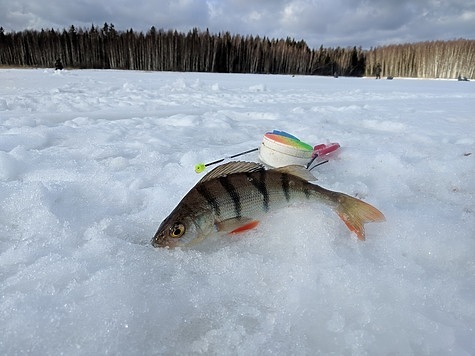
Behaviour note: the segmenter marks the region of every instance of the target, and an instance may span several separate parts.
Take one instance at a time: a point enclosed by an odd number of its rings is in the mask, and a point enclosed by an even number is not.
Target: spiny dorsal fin
[[[283,167],[277,168],[270,170],[272,171],[289,174],[295,176],[296,176],[306,181],[316,181],[317,179],[309,170],[302,166],[298,165],[289,165]]]
[[[200,183],[221,177],[236,173],[243,173],[260,171],[266,168],[261,164],[253,162],[234,161],[219,166],[215,168],[204,176],[199,182]]]

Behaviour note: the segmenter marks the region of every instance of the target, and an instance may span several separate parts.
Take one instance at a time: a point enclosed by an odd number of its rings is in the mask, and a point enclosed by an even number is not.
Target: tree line
[[[101,28],[94,26],[87,29],[71,27],[67,30],[27,30],[20,32],[6,33],[0,28],[0,65],[51,67],[59,57],[65,67],[74,68],[126,69],[135,70],[216,72],[239,73],[306,74],[331,75],[335,73],[342,75],[364,75],[364,52],[360,49],[327,49],[322,47],[318,50],[310,50],[305,42],[292,39],[270,39],[266,37],[233,35],[228,32],[211,35],[208,30],[202,31],[195,28],[187,33],[151,28],[147,33],[137,32],[131,29],[126,31],[117,31],[113,24],[106,24]]]
[[[373,75],[378,62],[381,66],[383,76],[411,77],[428,78],[456,78],[460,76],[470,78],[475,78],[475,40],[458,39],[450,41],[430,41],[411,44],[406,44],[390,45],[376,48],[366,52],[366,75]]]
[[[66,68],[124,69],[131,70],[212,72],[235,73],[252,73],[355,76],[373,75],[378,62],[382,68],[382,75],[454,78],[459,73],[473,78],[475,65],[474,48],[475,41],[467,40],[436,42],[379,47],[368,51],[356,47],[310,49],[304,40],[298,41],[292,38],[280,39],[271,39],[266,37],[233,35],[228,32],[215,34],[195,28],[186,33],[152,27],[145,33],[132,30],[117,31],[113,24],[105,23],[102,28],[93,25],[89,28],[76,28],[72,25],[69,29],[57,30],[29,30],[7,33],[0,27],[0,65],[9,66],[52,67],[58,57]]]

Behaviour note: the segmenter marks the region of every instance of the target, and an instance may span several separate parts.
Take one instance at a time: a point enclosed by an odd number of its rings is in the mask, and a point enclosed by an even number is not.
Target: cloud
[[[395,42],[413,42],[429,40],[461,38],[473,38],[475,14],[475,0],[322,0],[118,0],[78,0],[71,2],[61,0],[0,0],[0,24],[6,30],[20,31],[24,29],[59,28],[67,28],[72,25],[79,27],[88,27],[92,24],[102,26],[105,22],[114,24],[117,30],[125,30],[131,28],[138,31],[146,31],[151,27],[187,31],[195,27],[216,32],[228,31],[235,34],[265,36],[275,38],[293,37],[298,40],[303,39],[312,47],[327,46],[361,46],[366,47]]]

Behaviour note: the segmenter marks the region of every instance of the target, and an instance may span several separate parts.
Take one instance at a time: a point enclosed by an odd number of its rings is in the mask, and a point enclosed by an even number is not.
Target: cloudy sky
[[[59,29],[68,28],[72,25],[79,27],[88,27],[92,24],[102,26],[105,22],[114,24],[117,30],[132,29],[145,32],[152,26],[165,29],[176,29],[185,32],[194,27],[208,29],[214,33],[229,31],[234,34],[267,36],[273,38],[285,38],[289,36],[297,40],[304,39],[310,47],[361,46],[365,48],[386,44],[462,38],[475,39],[475,0],[73,0],[0,0],[0,25],[7,31],[20,31],[26,29],[54,28]]]

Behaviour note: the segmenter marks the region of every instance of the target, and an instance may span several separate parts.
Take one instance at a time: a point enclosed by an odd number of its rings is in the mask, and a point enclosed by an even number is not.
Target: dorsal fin
[[[198,183],[200,183],[221,177],[236,173],[243,173],[260,171],[266,168],[261,164],[253,162],[234,161],[219,166],[215,168],[204,176]]]
[[[297,165],[290,165],[282,167],[269,170],[272,171],[289,174],[295,176],[296,176],[306,181],[316,181],[317,179],[310,171],[303,166]]]

